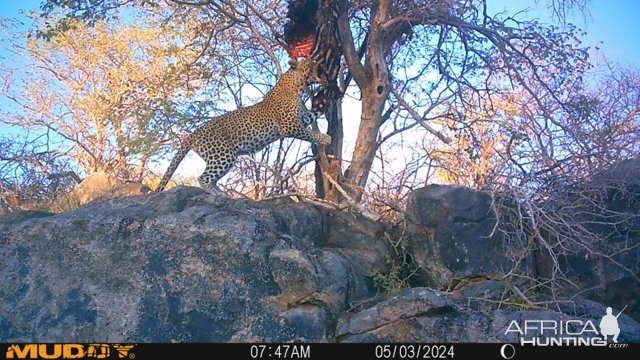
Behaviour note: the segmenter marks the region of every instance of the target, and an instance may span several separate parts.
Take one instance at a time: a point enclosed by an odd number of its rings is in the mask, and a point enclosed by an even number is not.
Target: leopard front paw
[[[317,142],[318,143],[322,145],[327,145],[331,144],[331,136],[328,136],[330,135],[319,133],[321,134],[317,134],[316,138]]]

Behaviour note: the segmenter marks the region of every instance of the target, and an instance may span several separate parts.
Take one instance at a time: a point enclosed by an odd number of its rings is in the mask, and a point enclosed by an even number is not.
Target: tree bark
[[[340,202],[340,194],[334,186],[323,177],[327,175],[340,182],[342,178],[342,155],[344,135],[343,134],[343,123],[341,103],[343,97],[338,97],[330,96],[327,100],[325,115],[328,123],[327,133],[332,137],[332,143],[328,146],[324,146],[324,155],[322,152],[322,146],[314,147],[314,156],[318,157],[316,164],[314,173],[316,182],[316,196],[335,202]],[[326,156],[326,162],[323,166],[323,159],[318,158],[321,156]]]
[[[321,55],[321,65],[325,71],[323,75],[326,83],[323,92],[325,104],[324,112],[328,123],[327,133],[332,137],[331,145],[314,147],[314,154],[317,158],[315,170],[316,190],[316,196],[335,202],[340,202],[342,197],[331,181],[328,181],[327,176],[340,183],[342,178],[342,154],[344,137],[343,132],[343,123],[341,102],[343,97],[343,92],[338,85],[338,77],[340,77],[340,60],[342,56],[342,50],[336,16],[338,3],[332,0],[320,1],[319,14],[319,21],[320,27],[316,43],[315,50],[320,52],[312,55]]]
[[[362,95],[362,110],[359,128],[354,151],[350,165],[345,172],[344,177],[347,182],[346,184],[351,191],[354,199],[360,200],[371,169],[377,148],[376,142],[378,133],[382,122],[382,114],[386,98],[378,95],[374,89],[375,95],[365,89]]]
[[[359,130],[351,163],[345,172],[344,177],[347,187],[352,194],[353,200],[360,201],[375,157],[377,136],[383,121],[382,116],[385,104],[390,92],[390,79],[386,58],[389,54],[393,39],[381,28],[388,18],[389,0],[383,0],[378,2],[373,2],[371,10],[372,17],[368,39],[368,43],[362,45],[367,47],[364,65],[360,62],[349,26],[346,1],[341,2],[339,18],[339,29],[346,61],[360,90],[362,98],[362,109]]]

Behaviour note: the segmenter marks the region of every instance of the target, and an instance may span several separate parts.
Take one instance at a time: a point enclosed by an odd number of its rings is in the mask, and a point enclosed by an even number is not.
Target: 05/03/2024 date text
[[[403,345],[399,344],[397,345],[377,345],[375,348],[375,357],[378,359],[450,359],[454,358],[454,345]]]

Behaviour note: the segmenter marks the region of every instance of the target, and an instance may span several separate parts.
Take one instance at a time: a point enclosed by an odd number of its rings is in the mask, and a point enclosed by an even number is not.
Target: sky
[[[609,60],[624,66],[640,67],[640,40],[637,21],[640,17],[640,0],[591,0],[587,7],[589,13],[585,16],[577,11],[569,17],[569,22],[588,33],[583,39],[583,45],[595,45],[599,43],[600,53],[592,55],[594,60],[602,61],[605,57]],[[488,0],[489,11],[498,12],[506,9],[510,12],[515,10],[530,9],[530,14],[540,18],[543,22],[552,23],[551,13],[545,5],[552,2],[548,0]]]
[[[604,64],[605,60],[626,67],[640,68],[640,39],[637,22],[640,17],[640,0],[591,0],[588,5],[588,15],[576,12],[569,16],[568,21],[586,32],[583,42],[585,46],[599,45],[600,50],[591,54],[592,61],[595,65]],[[542,23],[553,23],[553,18],[546,5],[552,0],[488,0],[488,9],[490,13],[505,11],[509,13],[527,9],[528,14],[523,17],[538,17]],[[0,0],[0,18],[16,18],[28,25],[29,20],[26,16],[29,10],[37,10],[42,0]],[[345,118],[353,119],[345,130],[345,158],[350,158],[359,121],[360,107],[356,100],[347,98],[343,106]],[[188,176],[201,172],[205,163],[195,156],[191,154],[178,170],[181,175]],[[8,105],[4,99],[0,98],[0,111]],[[0,48],[0,58],[4,54]]]
[[[602,40],[601,53],[609,59],[622,65],[640,66],[640,38],[638,34],[638,20],[640,16],[640,0],[591,0],[588,6],[589,14],[586,19],[582,14],[576,13],[570,17],[570,22],[587,32],[584,41],[586,45],[596,44]],[[530,9],[531,14],[539,17],[546,22],[551,22],[551,16],[546,6],[551,0],[489,0],[488,5],[491,12],[506,10],[510,12],[517,10]],[[11,18],[17,18],[24,21],[29,21],[24,15],[30,10],[37,10],[42,0],[0,0],[0,17]],[[25,11],[21,16],[20,10]]]

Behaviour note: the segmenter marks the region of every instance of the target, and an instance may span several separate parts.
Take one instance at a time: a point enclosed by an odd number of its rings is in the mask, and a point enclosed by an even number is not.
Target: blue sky
[[[638,34],[638,20],[640,16],[640,0],[591,0],[588,6],[589,15],[586,19],[582,14],[575,13],[569,21],[588,33],[584,39],[585,45],[594,45],[601,41],[601,55],[621,65],[628,65],[640,67],[640,38]],[[545,22],[551,22],[551,15],[545,5],[551,0],[488,0],[489,10],[495,12],[503,10],[510,12],[525,9],[530,9],[530,14],[539,18]],[[13,18],[28,22],[25,14],[30,10],[38,10],[41,0],[24,0],[20,1],[2,0],[0,4],[0,17]],[[19,14],[22,9],[24,14]]]
[[[15,17],[19,16],[19,10],[22,9],[27,10],[32,9],[36,9],[39,7],[40,1],[36,0],[9,1],[5,0],[0,2],[0,16],[5,17]]]
[[[588,22],[586,27],[588,34],[588,39],[595,42],[601,40],[604,42],[602,46],[603,52],[606,56],[623,64],[625,63],[640,66],[640,38],[638,35],[638,20],[640,16],[640,1],[636,0],[596,0],[591,5],[590,11],[593,20]]]
[[[586,17],[579,12],[574,14],[567,20],[588,33],[583,39],[584,46],[599,45],[600,49],[599,53],[592,53],[592,61],[595,65],[602,64],[605,58],[624,67],[631,67],[640,68],[640,38],[638,34],[638,20],[640,16],[640,0],[592,0],[588,5],[588,13]],[[529,9],[529,15],[521,15],[527,18],[536,17],[545,23],[551,23],[553,19],[547,5],[552,0],[488,0],[489,13],[495,13],[505,10],[510,14],[520,10]],[[0,18],[15,18],[24,22],[28,25],[29,20],[26,16],[29,10],[38,11],[41,0],[23,0],[19,1],[7,0],[0,0]],[[7,102],[0,97],[0,111],[7,110]],[[343,105],[343,108],[360,109],[357,105],[351,106]],[[353,113],[353,117],[359,120],[359,114]],[[5,55],[0,48],[0,58]],[[203,164],[195,167],[200,168]],[[4,40],[0,38],[0,43]]]
[[[640,0],[591,0],[588,4],[588,13],[586,17],[582,14],[577,12],[570,15],[569,22],[588,33],[583,39],[583,44],[588,46],[600,43],[600,54],[595,54],[594,60],[600,61],[605,57],[609,60],[624,66],[640,67],[640,40],[637,21],[640,17]],[[532,16],[540,18],[543,22],[552,23],[551,13],[547,8],[546,4],[552,2],[548,0],[488,0],[488,7],[495,12],[507,9],[509,13],[515,10],[529,9]]]

